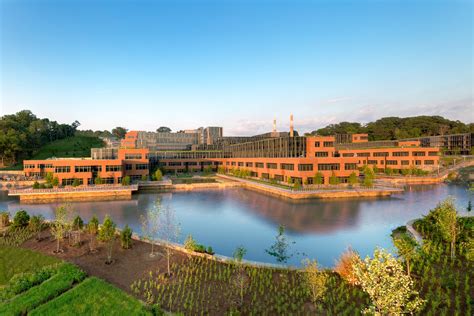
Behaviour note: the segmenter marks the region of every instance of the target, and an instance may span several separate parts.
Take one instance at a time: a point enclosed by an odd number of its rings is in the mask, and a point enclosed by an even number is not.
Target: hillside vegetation
[[[369,136],[369,140],[392,140],[417,137],[450,134],[474,132],[474,123],[466,124],[460,121],[454,121],[438,116],[418,116],[414,117],[407,117],[403,118],[395,117],[385,117],[369,123],[363,124],[356,122],[343,122],[335,124],[331,124],[322,128],[313,131],[309,134],[327,136],[342,133],[367,133]]]

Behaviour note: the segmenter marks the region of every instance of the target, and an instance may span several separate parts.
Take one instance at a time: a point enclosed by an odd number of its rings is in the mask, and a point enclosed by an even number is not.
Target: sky
[[[474,1],[439,0],[277,1],[212,1],[38,0],[0,0],[0,115],[10,114],[27,108],[38,116],[68,123],[79,120],[82,129],[109,129],[122,125],[131,130],[154,130],[160,126],[168,126],[174,130],[197,128],[201,126],[224,126],[224,135],[250,135],[271,130],[274,118],[280,131],[288,130],[290,113],[294,115],[296,131],[304,132],[342,121],[367,122],[386,116],[440,115],[465,122],[474,122],[474,104],[473,63]]]

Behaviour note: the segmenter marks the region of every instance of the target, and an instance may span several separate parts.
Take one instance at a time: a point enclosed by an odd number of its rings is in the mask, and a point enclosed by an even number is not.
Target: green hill
[[[55,141],[52,142],[40,148],[30,159],[44,159],[54,157],[90,157],[90,149],[96,147],[104,147],[104,142],[97,137],[79,136],[74,136]]]

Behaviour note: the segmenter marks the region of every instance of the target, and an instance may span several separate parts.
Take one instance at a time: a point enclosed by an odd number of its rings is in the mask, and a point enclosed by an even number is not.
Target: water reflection
[[[472,192],[467,191],[465,187],[453,185],[435,185],[431,186],[410,186],[405,193],[390,198],[354,200],[312,200],[294,201],[282,199],[239,188],[234,189],[160,193],[145,193],[134,195],[131,200],[104,201],[80,201],[72,202],[73,209],[86,221],[96,214],[101,222],[105,215],[109,214],[120,228],[127,224],[136,232],[142,231],[139,219],[160,197],[164,206],[171,206],[176,212],[176,218],[181,227],[181,235],[178,241],[183,242],[187,235],[191,233],[198,242],[212,246],[217,253],[230,256],[238,245],[243,245],[248,251],[246,257],[251,260],[270,262],[277,260],[264,251],[275,242],[275,236],[280,224],[285,227],[288,238],[292,242],[291,249],[296,253],[304,253],[327,266],[331,266],[341,253],[350,245],[364,256],[372,252],[376,246],[391,247],[390,233],[392,229],[426,213],[440,201],[450,195],[455,197],[458,208],[464,214],[469,199],[474,200]],[[12,214],[22,208],[33,214],[42,214],[49,219],[53,217],[53,211],[61,202],[46,204],[20,204],[17,199],[7,197],[5,192],[0,191],[0,210],[8,210]],[[302,258],[294,255],[287,264],[298,265]]]

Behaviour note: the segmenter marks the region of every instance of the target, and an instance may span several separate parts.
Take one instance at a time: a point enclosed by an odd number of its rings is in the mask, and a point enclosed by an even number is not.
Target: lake
[[[364,256],[371,254],[376,246],[392,249],[390,234],[392,229],[425,214],[439,202],[449,196],[454,196],[459,212],[465,214],[468,201],[474,199],[474,194],[461,185],[440,184],[423,186],[408,186],[405,193],[385,198],[334,200],[309,200],[297,201],[284,199],[241,188],[204,190],[183,192],[153,193],[141,193],[134,195],[131,200],[111,201],[83,201],[71,203],[75,211],[87,222],[95,213],[101,222],[105,215],[109,214],[120,228],[127,224],[137,233],[141,232],[140,215],[144,214],[158,201],[174,210],[181,228],[180,243],[191,233],[197,242],[212,247],[216,253],[227,256],[231,256],[236,247],[241,245],[247,249],[246,259],[277,264],[277,259],[266,252],[275,242],[279,225],[283,225],[289,244],[288,253],[292,255],[286,264],[298,266],[305,256],[317,259],[322,265],[330,267],[344,250],[350,246]],[[25,209],[31,214],[42,214],[48,219],[53,218],[53,210],[61,203],[35,204],[20,204],[18,198],[8,197],[5,191],[0,191],[0,210],[7,210],[12,214],[21,209]]]

